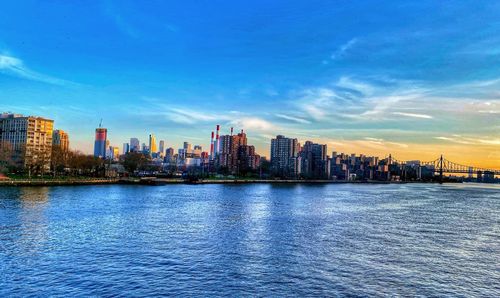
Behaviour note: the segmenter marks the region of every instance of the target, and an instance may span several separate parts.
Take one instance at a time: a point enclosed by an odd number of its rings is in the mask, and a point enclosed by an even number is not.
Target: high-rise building
[[[130,151],[133,152],[137,152],[141,151],[140,144],[140,143],[139,139],[135,138],[131,138],[130,141]]]
[[[65,131],[61,130],[54,130],[52,139],[53,145],[58,146],[60,147],[62,151],[68,151],[69,149],[69,137],[67,133]]]
[[[29,116],[26,117],[21,115],[5,113],[0,115],[0,142],[4,142],[8,143],[12,146],[14,159],[19,165],[26,166],[40,166],[46,168],[50,167],[53,131],[53,120],[47,119],[41,117]]]
[[[302,176],[305,178],[310,178],[321,179],[328,178],[329,172],[330,170],[328,165],[327,152],[327,145],[322,144],[318,144],[308,141],[307,141],[301,149],[299,156],[301,160],[301,167],[300,171]]]
[[[163,156],[165,153],[165,142],[164,140],[160,140],[159,145],[159,150],[160,156]]]
[[[297,172],[297,161],[295,160],[298,156],[300,148],[300,146],[297,139],[287,138],[279,134],[276,138],[271,140],[271,150],[270,154],[271,160],[271,167],[274,174],[283,177],[296,176]]]
[[[239,134],[235,135],[224,135],[220,136],[219,140],[218,149],[218,166],[220,167],[227,168],[228,171],[234,174],[238,174],[240,171],[240,167],[242,163],[239,158],[245,156],[248,148],[244,149],[241,153],[239,151],[241,146],[247,146],[247,137],[243,130]]]
[[[192,156],[195,157],[201,157],[202,149],[203,148],[199,145],[195,145],[192,151],[191,152]]]
[[[111,147],[113,148],[112,153],[113,151],[113,159],[118,160],[119,156],[119,147],[117,146],[115,147]]]
[[[232,139],[230,135],[223,135],[218,138],[217,150],[218,166],[220,167],[229,169],[232,165],[231,164],[232,159],[231,158],[231,143]]]
[[[112,146],[108,146],[107,148],[106,157],[108,159],[114,160],[118,160],[119,158],[119,147]]]
[[[149,152],[150,154],[157,153],[157,149],[156,138],[153,134],[150,134],[149,137]]]
[[[175,152],[174,148],[170,148],[172,147],[166,149],[166,155],[165,155],[167,160],[170,161],[173,159]]]
[[[260,156],[255,153],[255,147],[251,145],[240,145],[238,148],[237,162],[238,168],[238,174],[244,174],[252,170],[256,170],[260,165]]]
[[[102,158],[106,158],[107,138],[107,130],[106,128],[98,127],[100,128],[96,128],[95,133],[94,155],[96,157]]]
[[[124,155],[130,152],[130,147],[129,143],[123,143],[123,153]]]

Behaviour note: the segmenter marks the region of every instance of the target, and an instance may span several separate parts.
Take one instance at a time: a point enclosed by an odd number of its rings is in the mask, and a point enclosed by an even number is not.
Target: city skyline
[[[272,5],[258,1],[250,7],[238,4],[185,3],[181,4],[118,2],[108,1],[75,8],[74,4],[37,6],[27,3],[5,3],[0,16],[0,111],[43,116],[51,119],[71,135],[71,148],[93,153],[95,131],[102,117],[111,145],[120,146],[134,136],[147,145],[149,134],[153,134],[168,147],[178,148],[186,140],[203,146],[206,152],[210,147],[210,134],[216,124],[221,124],[225,135],[231,126],[244,129],[259,155],[269,157],[270,140],[279,134],[328,145],[329,151],[385,156],[391,154],[401,159],[433,159],[443,153],[456,162],[500,169],[500,72],[500,41],[495,33],[499,30],[495,14],[500,4],[488,2],[478,4],[424,1],[417,3],[335,3],[319,1],[314,3],[276,2]]]

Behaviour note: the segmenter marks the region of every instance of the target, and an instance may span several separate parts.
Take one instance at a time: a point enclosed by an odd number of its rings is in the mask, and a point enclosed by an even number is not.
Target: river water
[[[21,296],[148,296],[170,295],[191,296],[431,296],[479,296],[500,297],[500,187],[481,185],[433,185],[429,184],[377,185],[332,184],[328,185],[286,185],[251,184],[247,185],[170,185],[157,187],[116,185],[65,187],[0,188],[0,297]]]

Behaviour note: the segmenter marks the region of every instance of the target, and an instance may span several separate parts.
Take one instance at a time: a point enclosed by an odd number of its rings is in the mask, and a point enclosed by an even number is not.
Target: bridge
[[[448,160],[441,155],[440,157],[434,160],[430,161],[422,161],[418,164],[420,167],[424,167],[438,174],[442,181],[443,173],[458,174],[478,175],[478,176],[482,175],[486,173],[495,176],[500,176],[500,170],[496,169],[492,169],[476,167],[474,166],[464,165]],[[394,160],[390,154],[388,158],[390,164],[397,164],[403,166],[408,164],[411,162],[405,161]]]

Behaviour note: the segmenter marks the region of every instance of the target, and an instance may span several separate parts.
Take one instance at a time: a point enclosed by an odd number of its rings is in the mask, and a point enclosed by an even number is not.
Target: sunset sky
[[[146,143],[149,132],[165,140],[168,147],[179,148],[184,140],[201,145],[208,151],[211,130],[220,123],[225,134],[231,126],[246,130],[250,141],[262,155],[269,156],[269,139],[279,134],[328,144],[328,151],[386,156],[390,153],[399,159],[435,160],[442,152],[450,161],[500,169],[500,24],[500,1],[287,1],[283,1],[161,1],[10,1],[2,3],[0,11],[0,111],[43,116],[55,120],[55,127],[69,132],[72,148],[91,153],[95,129],[102,117],[112,145],[120,146],[134,136]]]

